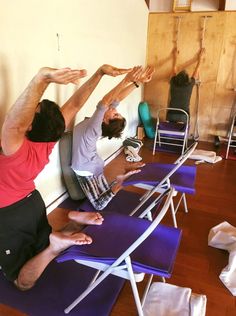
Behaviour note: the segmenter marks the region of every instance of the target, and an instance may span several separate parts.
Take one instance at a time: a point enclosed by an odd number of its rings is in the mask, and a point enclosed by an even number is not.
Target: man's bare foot
[[[96,212],[85,212],[75,211],[71,211],[70,213],[69,211],[68,217],[72,220],[80,224],[85,225],[101,225],[104,219],[100,213]]]
[[[64,250],[70,247],[70,246],[77,245],[91,244],[93,239],[89,236],[83,233],[74,233],[70,235],[64,235],[63,233],[59,232],[54,232],[49,235],[50,244],[49,246],[52,252],[57,255]]]

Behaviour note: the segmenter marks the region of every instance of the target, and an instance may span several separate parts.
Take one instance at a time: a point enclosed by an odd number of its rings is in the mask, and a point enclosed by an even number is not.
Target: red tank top
[[[49,161],[49,156],[56,142],[32,142],[26,139],[25,139],[21,147],[12,155],[6,156],[0,153],[0,208],[10,205],[24,198],[35,189],[34,179],[35,179]]]

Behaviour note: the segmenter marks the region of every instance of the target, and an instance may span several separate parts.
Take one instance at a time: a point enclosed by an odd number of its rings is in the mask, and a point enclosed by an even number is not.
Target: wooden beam
[[[220,10],[224,11],[225,9],[226,0],[219,0],[219,10]]]
[[[147,5],[148,9],[150,9],[150,0],[145,0],[145,1]]]

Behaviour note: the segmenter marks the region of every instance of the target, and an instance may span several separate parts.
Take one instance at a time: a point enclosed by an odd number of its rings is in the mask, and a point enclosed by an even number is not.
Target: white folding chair
[[[228,159],[229,151],[230,147],[235,148],[236,148],[236,133],[235,129],[236,123],[236,113],[235,113],[232,119],[228,136],[228,139],[226,153],[226,159]]]
[[[153,149],[153,156],[155,154],[157,147],[161,148],[165,146],[174,146],[176,149],[181,148],[181,154],[183,154],[188,147],[189,120],[189,116],[187,112],[181,109],[177,108],[170,108],[162,108],[157,111],[157,118],[155,135]],[[177,112],[185,116],[184,122],[179,123],[177,122],[170,122],[161,120],[160,116],[161,116],[163,112],[169,112],[173,111]]]
[[[182,200],[184,204],[184,209],[186,213],[188,212],[186,196],[186,192],[191,194],[195,193],[194,184],[195,184],[196,166],[183,166],[184,162],[189,158],[199,143],[195,142],[191,147],[172,164],[164,164],[154,163],[148,164],[142,168],[140,173],[135,174],[126,179],[123,185],[126,186],[132,185],[146,190],[148,191],[142,196],[140,203],[135,210],[136,211],[156,192],[161,192],[165,189],[169,187],[173,187],[175,197],[180,191],[181,195],[176,206],[175,207],[172,199],[170,206],[174,227],[177,227],[176,213]],[[148,172],[145,172],[147,168]]]
[[[83,231],[94,239],[92,245],[74,246],[69,248],[57,258],[58,263],[68,260],[74,260],[80,264],[97,269],[97,272],[94,278],[85,290],[65,309],[65,313],[69,313],[78,304],[105,279],[112,274],[130,281],[134,298],[139,316],[143,316],[143,305],[154,274],[163,278],[171,276],[174,264],[181,238],[181,230],[173,227],[162,225],[160,223],[167,211],[171,202],[173,193],[173,189],[168,189],[157,197],[142,213],[139,217],[110,212],[104,213],[104,221],[102,225],[87,226]],[[149,278],[142,302],[141,301],[136,283],[144,279],[145,274],[149,274]],[[143,218],[150,212],[154,205],[158,205],[158,215],[151,221]]]

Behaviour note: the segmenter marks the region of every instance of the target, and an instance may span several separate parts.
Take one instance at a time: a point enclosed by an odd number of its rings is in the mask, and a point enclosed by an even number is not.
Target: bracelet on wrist
[[[133,83],[137,89],[138,87],[139,89],[139,84],[138,86],[137,82],[134,81]]]

